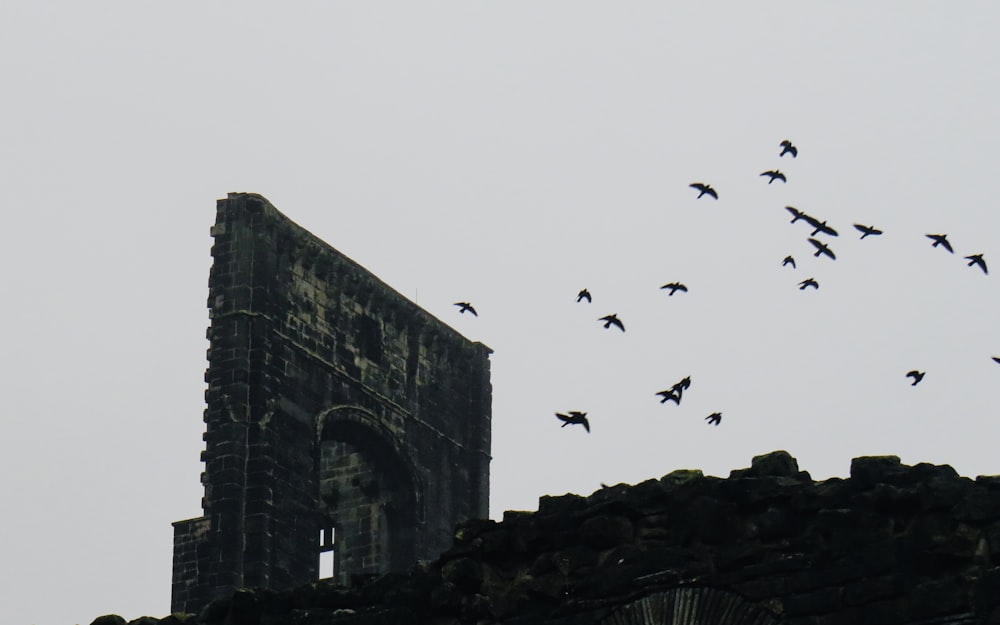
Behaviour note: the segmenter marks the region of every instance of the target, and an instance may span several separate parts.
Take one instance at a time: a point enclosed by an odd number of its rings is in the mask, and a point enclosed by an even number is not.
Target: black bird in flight
[[[661,391],[655,394],[662,396],[661,403],[664,403],[669,400],[672,400],[679,405],[684,391],[690,388],[691,382],[690,376],[687,376],[673,385],[670,389]]]
[[[717,426],[721,421],[722,416],[720,412],[714,412],[704,419],[710,424]]]
[[[912,370],[906,373],[906,377],[909,377],[913,379],[911,386],[916,386],[924,377],[926,372],[921,372],[917,370]]]
[[[808,222],[814,229],[810,236],[816,236],[817,233],[822,232],[830,236],[839,236],[838,232],[831,227],[827,225],[825,220],[821,221],[803,213],[802,218]]]
[[[797,149],[788,139],[781,141],[780,145],[782,148],[782,150],[778,157],[783,157],[786,153],[790,153],[793,158],[797,157]]]
[[[874,226],[867,226],[860,224],[854,224],[854,226],[858,231],[862,233],[860,238],[863,239],[870,235],[879,235],[883,234],[883,231],[875,228]]]
[[[796,268],[796,264],[794,258],[790,255],[784,258],[782,262],[782,266],[790,265],[794,268],[792,269]]]
[[[697,182],[689,185],[691,187],[696,189],[700,191],[698,198],[700,198],[704,195],[709,195],[717,200],[718,196],[717,192],[709,185],[704,183]]]
[[[982,254],[974,254],[964,257],[969,261],[968,266],[978,265],[982,270],[984,274],[988,274],[987,267]]]
[[[681,399],[681,395],[675,392],[675,391],[672,387],[671,389],[663,390],[655,394],[661,397],[660,404],[664,403],[669,400],[673,401],[679,405]]]
[[[616,314],[612,314],[604,316],[598,319],[600,321],[605,321],[604,326],[605,329],[610,328],[611,325],[615,325],[617,327],[623,332],[625,331],[624,325],[620,319],[618,319]]]
[[[790,223],[794,223],[800,219],[801,219],[807,216],[805,214],[794,207],[790,206],[785,206],[785,209],[789,211],[793,216],[793,217]]]
[[[588,289],[585,288],[578,292],[577,300],[577,304],[585,298],[588,302],[588,303],[592,302],[592,298],[590,293]]]
[[[786,178],[784,174],[778,170],[771,170],[763,172],[759,176],[767,176],[770,178],[768,184],[773,183],[776,179],[780,180],[784,183],[787,182]]]
[[[813,278],[809,278],[799,283],[799,289],[804,290],[808,287],[812,287],[818,290],[819,286],[817,281]]]
[[[589,422],[586,417],[587,413],[578,411],[569,411],[570,414],[556,413],[555,414],[563,423],[561,427],[574,424],[581,424],[588,433],[590,432]]]
[[[807,239],[817,249],[813,256],[817,257],[822,254],[826,255],[835,261],[836,257],[835,254],[830,250],[828,246],[821,242],[812,238]]]
[[[469,302],[455,302],[454,305],[460,307],[459,313],[465,313],[466,311],[471,312],[474,316],[478,316],[476,311]]]
[[[689,289],[683,284],[677,282],[673,282],[664,285],[659,288],[662,289],[668,289],[671,291],[667,294],[671,296],[678,290],[685,292]]]
[[[932,247],[936,247],[940,245],[950,253],[954,253],[953,249],[950,243],[947,239],[947,234],[926,234],[925,236],[933,240]]]

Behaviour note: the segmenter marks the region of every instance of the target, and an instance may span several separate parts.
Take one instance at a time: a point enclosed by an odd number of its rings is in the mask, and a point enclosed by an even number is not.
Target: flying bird
[[[679,290],[683,292],[687,292],[688,288],[683,284],[677,282],[673,282],[664,285],[659,288],[662,289],[669,289],[670,291],[668,295],[672,296],[675,292]]]
[[[805,214],[794,207],[790,206],[785,206],[785,209],[789,211],[793,216],[793,217],[790,223],[794,223],[800,219],[804,218]]]
[[[612,314],[604,316],[598,319],[600,321],[605,321],[604,326],[605,329],[610,328],[611,325],[615,325],[617,327],[623,332],[625,331],[624,325],[620,319],[618,319],[616,314]]]
[[[717,426],[721,421],[722,416],[720,412],[714,412],[704,419],[710,424]]]
[[[688,186],[696,189],[700,191],[698,198],[700,198],[704,195],[709,195],[717,200],[718,196],[717,192],[709,185],[704,183],[693,183]]]
[[[809,278],[799,283],[799,290],[804,290],[808,287],[812,287],[818,290],[819,286],[817,281],[813,278]]]
[[[950,243],[947,239],[947,234],[926,234],[925,236],[933,240],[932,247],[936,247],[940,245],[950,253],[954,253],[953,249]]]
[[[816,236],[817,233],[822,232],[830,236],[839,236],[838,232],[831,227],[827,225],[825,220],[821,221],[808,215],[803,214],[802,218],[810,224],[814,229],[810,236]]]
[[[466,311],[471,312],[474,316],[478,316],[477,312],[470,303],[466,302],[455,302],[454,305],[460,307],[459,313],[465,313]]]
[[[858,231],[862,233],[861,238],[862,240],[866,237],[870,235],[879,235],[883,234],[883,231],[875,228],[874,226],[867,226],[860,224],[854,224],[854,226]]]
[[[786,178],[784,174],[778,170],[770,170],[761,173],[760,176],[767,176],[770,178],[768,184],[773,183],[776,179],[780,180],[784,183],[787,182]]]
[[[911,386],[916,386],[924,377],[926,372],[921,372],[917,370],[912,370],[906,373],[906,377],[909,377],[913,379]]]
[[[782,148],[782,150],[778,157],[783,157],[786,153],[790,153],[793,158],[797,157],[797,149],[788,139],[781,141],[780,145]]]
[[[792,269],[796,268],[796,264],[794,258],[790,255],[784,258],[782,262],[782,266],[790,265],[794,268]]]
[[[812,238],[807,239],[817,249],[813,256],[817,257],[822,254],[826,255],[835,261],[836,257],[835,254],[831,251],[827,245],[822,242]]]
[[[588,303],[592,302],[592,298],[590,293],[588,289],[585,288],[578,292],[577,300],[577,304],[584,299],[586,299]]]
[[[687,376],[673,385],[670,389],[657,392],[656,395],[661,396],[661,403],[664,403],[669,400],[672,400],[679,405],[684,391],[690,388],[691,382],[690,376]]]
[[[970,262],[966,265],[969,266],[977,265],[983,270],[984,274],[988,274],[987,267],[982,254],[975,254],[964,257]]]
[[[655,394],[661,397],[660,404],[664,403],[667,401],[673,401],[679,405],[681,399],[681,395],[675,392],[673,388],[665,390],[663,390]]]
[[[589,422],[586,417],[587,413],[578,411],[569,411],[570,414],[556,413],[555,414],[563,423],[561,427],[574,424],[581,424],[588,433],[590,432]]]

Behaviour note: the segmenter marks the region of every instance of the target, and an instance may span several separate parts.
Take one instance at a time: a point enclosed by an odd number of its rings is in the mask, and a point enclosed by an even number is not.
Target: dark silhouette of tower
[[[210,318],[202,482],[204,486],[203,517],[175,522],[172,611],[192,612],[240,587],[290,588],[327,575],[346,585],[366,576],[410,568],[417,560],[435,558],[452,544],[454,526],[461,521],[488,516],[491,403],[489,348],[464,337],[380,281],[377,277],[285,217],[260,195],[237,193],[218,201],[209,289]]]

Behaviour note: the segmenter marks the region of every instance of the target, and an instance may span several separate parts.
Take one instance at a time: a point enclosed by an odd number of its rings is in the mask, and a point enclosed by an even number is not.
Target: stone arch
[[[356,406],[338,406],[323,411],[317,418],[317,471],[319,487],[320,531],[326,531],[328,525],[334,534],[335,578],[342,583],[406,568],[416,560],[415,547],[418,525],[423,522],[423,487],[417,470],[398,437],[372,413]]]
[[[771,611],[734,593],[710,587],[680,587],[650,594],[622,606],[601,621],[601,625],[777,625],[781,622]]]

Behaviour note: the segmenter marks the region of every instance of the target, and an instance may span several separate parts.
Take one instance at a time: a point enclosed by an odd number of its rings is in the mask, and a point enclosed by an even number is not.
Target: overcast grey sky
[[[233,191],[261,192],[281,211],[468,336],[493,347],[494,423],[491,513],[535,508],[540,494],[590,493],[602,483],[636,482],[687,467],[723,477],[758,454],[785,448],[817,479],[846,474],[852,457],[877,453],[951,465],[964,475],[1000,473],[996,455],[1000,342],[998,278],[966,265],[963,256],[979,253],[1000,272],[1000,214],[996,201],[1000,49],[997,5],[987,2],[482,2],[34,2],[10,0],[0,4],[0,175],[3,357],[0,468],[4,515],[0,525],[0,623],[48,625],[85,623],[102,613],[163,616],[169,611],[173,521],[199,515],[207,285],[215,200]],[[826,239],[838,258],[813,257],[806,224],[789,224],[788,204],[829,222],[841,235]],[[655,393],[689,374],[693,380],[680,405],[660,404]],[[559,427],[554,411],[587,410],[593,431]],[[948,233],[956,254],[932,248],[926,233]],[[628,331],[604,330],[596,318],[617,312]],[[720,199],[696,199],[695,180],[713,184]],[[886,234],[861,240],[852,223],[879,226]],[[778,158],[780,140],[796,143],[799,158]],[[768,185],[760,172],[778,167],[788,180]],[[671,297],[658,287],[676,279],[690,288]],[[457,314],[457,300],[472,301],[480,317]],[[904,375],[910,368],[928,372],[916,388]],[[574,302],[583,286],[593,293],[592,305]],[[796,285],[810,276],[821,288],[801,292]],[[703,419],[717,410],[724,416],[718,428]],[[791,253],[799,268],[780,265]]]

